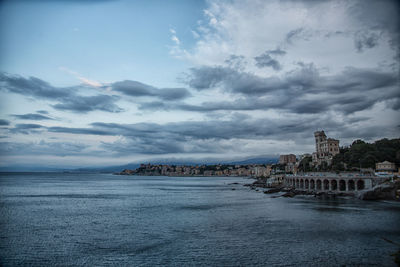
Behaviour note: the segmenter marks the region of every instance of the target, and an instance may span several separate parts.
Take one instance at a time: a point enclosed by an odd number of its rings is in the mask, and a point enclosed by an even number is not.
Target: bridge
[[[382,179],[372,175],[366,175],[359,173],[343,173],[339,174],[333,173],[308,173],[300,175],[285,176],[284,181],[284,186],[290,188],[294,188],[298,190],[313,191],[323,191],[346,192],[357,191],[371,188],[377,184]]]

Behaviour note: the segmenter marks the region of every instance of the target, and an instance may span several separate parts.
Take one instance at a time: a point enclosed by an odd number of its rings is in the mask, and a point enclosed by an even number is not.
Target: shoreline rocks
[[[263,188],[268,189],[263,192],[265,194],[271,194],[280,193],[282,192],[283,194],[279,196],[273,196],[274,198],[279,197],[294,197],[298,195],[307,195],[317,197],[328,197],[330,198],[354,196],[354,193],[350,192],[335,192],[327,191],[329,192],[321,191],[313,191],[299,190],[292,188],[286,188],[282,186],[277,186],[271,187],[266,184],[266,180],[262,179],[259,179],[254,182],[250,184],[244,184],[244,186],[250,187],[251,190],[259,191],[258,188]]]
[[[378,185],[368,190],[365,190],[358,192],[357,197],[362,200],[395,200],[399,201],[400,199],[400,180],[397,180],[393,182],[386,182]]]

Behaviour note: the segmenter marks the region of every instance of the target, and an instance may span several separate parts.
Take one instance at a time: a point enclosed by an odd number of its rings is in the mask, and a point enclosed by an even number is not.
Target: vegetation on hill
[[[333,159],[332,166],[332,170],[338,171],[349,170],[355,170],[360,168],[375,168],[375,164],[379,162],[387,161],[396,163],[397,166],[400,166],[400,139],[392,139],[390,140],[385,138],[377,141],[373,143],[367,143],[362,140],[357,140],[352,143],[349,147],[340,147],[340,153],[336,155]]]
[[[313,171],[312,166],[311,168],[312,158],[311,156],[307,156],[305,157],[300,161],[299,166],[299,171],[304,172],[306,172]]]

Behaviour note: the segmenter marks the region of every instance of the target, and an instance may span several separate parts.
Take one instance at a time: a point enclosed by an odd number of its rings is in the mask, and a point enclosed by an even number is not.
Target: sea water
[[[400,204],[395,202],[370,202],[353,199],[321,199],[308,196],[291,198],[276,197],[280,194],[267,195],[242,186],[253,181],[238,177],[165,177],[121,176],[109,174],[32,173],[0,174],[0,266],[26,265],[35,266],[73,265],[102,266],[120,265],[127,266],[295,266],[336,266],[340,265],[355,266],[396,266],[391,255],[399,250],[399,246],[390,242],[400,243]]]

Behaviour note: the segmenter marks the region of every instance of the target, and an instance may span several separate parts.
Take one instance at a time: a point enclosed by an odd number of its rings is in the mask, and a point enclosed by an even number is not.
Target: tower
[[[317,157],[319,158],[323,157],[323,149],[322,147],[323,145],[326,141],[327,137],[324,131],[318,131],[314,132],[314,133],[316,145],[316,149]]]

